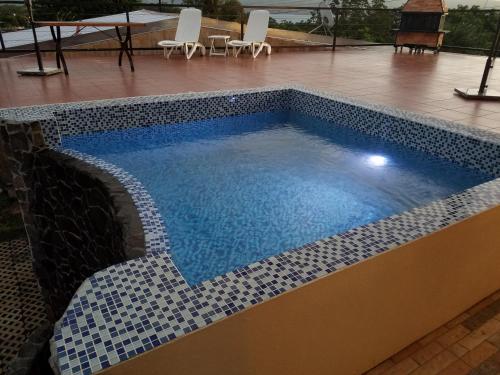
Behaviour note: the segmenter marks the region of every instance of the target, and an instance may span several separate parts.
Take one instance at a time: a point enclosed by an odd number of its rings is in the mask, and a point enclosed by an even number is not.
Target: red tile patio
[[[243,56],[236,59],[231,57],[194,57],[190,62],[179,56],[166,61],[160,55],[135,56],[136,73],[131,73],[126,63],[121,69],[116,64],[116,57],[110,56],[103,57],[77,55],[68,58],[69,76],[60,75],[49,77],[20,77],[15,73],[19,69],[36,66],[34,55],[0,60],[0,107],[5,107],[134,96],[253,87],[281,84],[299,84],[359,98],[369,102],[380,103],[500,132],[500,102],[485,102],[467,101],[454,95],[453,87],[478,87],[486,58],[460,54],[442,53],[435,55],[428,53],[422,55],[394,54],[392,47],[372,47],[368,48],[338,48],[336,52],[316,51],[279,52],[269,56],[259,56],[256,60]],[[490,82],[490,86],[500,89],[500,76]],[[46,65],[54,65],[50,59],[46,59]]]
[[[500,375],[500,291],[497,291],[471,308],[416,342],[410,345],[369,371],[364,375],[466,375]]]

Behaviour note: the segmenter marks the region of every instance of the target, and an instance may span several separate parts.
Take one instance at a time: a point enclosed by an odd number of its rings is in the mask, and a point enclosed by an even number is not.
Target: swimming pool
[[[205,332],[216,332],[233,318],[243,318],[244,325],[226,336],[228,347],[217,347],[212,339],[208,347],[217,351],[206,362],[220,367],[214,373],[225,372],[226,357],[247,352],[239,349],[248,344],[248,333],[260,331],[264,340],[256,343],[274,364],[281,349],[291,343],[297,350],[318,350],[318,363],[331,359],[330,339],[337,338],[339,360],[354,350],[343,340],[363,341],[372,326],[353,335],[352,330],[342,333],[344,318],[331,319],[345,302],[357,307],[361,293],[388,277],[384,287],[368,290],[371,303],[364,311],[350,310],[343,316],[357,319],[353,327],[370,321],[365,316],[378,308],[381,296],[390,298],[374,315],[407,316],[403,331],[414,322],[412,313],[403,310],[413,295],[398,281],[408,275],[418,287],[418,303],[448,304],[449,311],[461,312],[451,299],[433,297],[461,294],[452,288],[469,288],[468,298],[481,297],[475,286],[489,287],[498,281],[495,256],[471,245],[456,243],[453,236],[423,256],[415,247],[435,235],[482,215],[500,204],[500,136],[477,129],[327,93],[295,87],[272,87],[243,90],[130,98],[61,104],[0,110],[0,116],[15,120],[6,127],[17,132],[24,146],[33,134],[43,133],[43,143],[58,159],[92,166],[103,173],[90,175],[97,183],[107,185],[110,177],[123,187],[112,203],[117,214],[131,214],[122,204],[124,192],[135,206],[145,255],[107,267],[87,278],[75,293],[61,319],[56,323],[51,348],[54,368],[62,374],[91,374],[158,347],[171,348]],[[339,223],[328,216],[340,201],[350,205],[363,203],[366,224],[352,221],[353,228],[334,235],[339,226],[293,224],[286,234],[300,245],[294,248],[272,247],[274,254],[245,265],[213,277],[197,273],[191,278],[175,257],[175,229],[170,221],[177,215],[161,212],[157,192],[170,190],[182,200],[188,191],[179,193],[179,181],[193,181],[193,191],[212,191],[204,181],[218,184],[228,178],[220,192],[229,195],[250,191],[253,185],[268,195],[254,194],[275,208],[270,180],[295,208],[314,207],[295,212],[324,224]],[[144,161],[135,173],[119,160],[133,144],[138,147],[137,153],[158,152],[163,163],[149,164],[145,156],[129,162]],[[260,309],[284,308],[282,315],[270,318],[268,330],[249,326],[248,314]],[[321,285],[336,284],[350,270],[361,284],[357,294],[350,284],[336,293],[325,293]],[[53,274],[65,273],[70,266],[82,269],[93,265],[83,251],[75,262],[58,268],[58,254],[52,254]],[[377,268],[369,284],[356,273],[366,265],[376,264],[382,258],[386,266]],[[350,182],[342,192],[345,198],[361,190],[356,199],[331,199],[330,186],[340,186],[342,181]],[[175,172],[171,180],[146,187],[150,178],[165,180],[162,168],[167,161]],[[299,303],[306,311],[290,311],[283,299],[301,295]],[[217,148],[236,147],[238,157],[217,159]],[[245,184],[250,166],[269,178]],[[198,156],[190,161],[182,151],[197,147],[212,157]],[[73,185],[73,174],[62,171],[57,174],[64,188]],[[255,164],[256,151],[268,156],[271,164]],[[316,227],[332,233],[310,240],[316,233],[304,231]],[[297,340],[296,330],[304,328],[312,341]],[[407,264],[386,262],[403,254],[410,258]],[[436,283],[444,277],[453,281],[436,293]],[[322,335],[328,343],[324,348],[309,345]],[[286,364],[294,366],[303,357],[286,355]],[[464,234],[473,242],[485,233],[468,231]],[[165,149],[176,150],[179,162],[168,158]],[[65,189],[69,201],[79,201],[81,196]],[[263,207],[245,201],[242,205],[255,210]],[[287,140],[296,147],[272,147]],[[37,152],[39,148],[28,148],[16,156]],[[381,336],[394,328],[381,324]],[[397,295],[409,296],[409,300],[398,304]],[[495,229],[499,222],[495,218],[486,224]],[[358,344],[358,359],[367,346]],[[341,161],[356,167],[340,169]],[[184,367],[186,356],[175,356]],[[385,199],[386,206],[373,204],[379,199]],[[311,322],[318,323],[315,332],[309,330]],[[290,325],[275,332],[278,323]],[[235,166],[226,176],[225,165]],[[432,326],[420,327],[421,336]],[[380,336],[370,336],[369,343],[376,342]],[[254,155],[251,165],[243,156]],[[253,136],[261,139],[256,150]],[[268,341],[267,332],[279,341]],[[484,235],[483,242],[497,239]],[[179,165],[189,171],[180,175]],[[214,353],[203,348],[199,354]],[[156,176],[146,170],[160,170]],[[214,223],[212,217],[200,223]],[[481,272],[462,272],[472,268]],[[317,311],[325,312],[321,321]]]
[[[166,126],[162,125],[118,131],[101,132],[88,135],[63,138],[64,147],[97,157],[120,167],[134,176],[145,186],[158,207],[166,226],[174,262],[190,285],[194,285],[290,249],[393,215],[485,182],[493,177],[446,160],[310,116],[294,112],[272,112],[213,119]]]

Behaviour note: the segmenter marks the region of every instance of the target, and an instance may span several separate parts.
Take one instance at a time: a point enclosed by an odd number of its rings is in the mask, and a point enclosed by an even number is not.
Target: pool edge
[[[181,337],[141,355],[104,370],[102,374],[133,374],[139,371],[160,371],[165,364],[177,375],[199,373],[210,374],[231,373],[244,375],[285,373],[292,374],[312,373],[316,374],[331,373],[333,367],[338,374],[358,374],[364,372],[453,318],[482,299],[500,288],[497,271],[500,264],[500,239],[496,234],[497,225],[500,220],[500,206],[496,206],[431,234],[325,276],[242,311],[216,323]]]

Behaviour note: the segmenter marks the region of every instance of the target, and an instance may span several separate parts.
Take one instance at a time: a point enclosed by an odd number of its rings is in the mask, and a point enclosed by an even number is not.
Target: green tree
[[[340,8],[345,8],[340,13],[337,29],[339,31],[339,35],[349,38],[366,40],[369,36],[369,29],[366,22],[368,14],[368,10],[364,10],[370,6],[370,5],[368,0],[339,0],[335,1],[335,5]]]
[[[311,16],[306,20],[304,20],[297,22],[290,21],[286,20],[279,22],[275,18],[270,17],[269,26],[272,28],[282,29],[287,30],[304,32],[308,32],[318,25],[320,21],[319,17],[318,12],[311,12]],[[317,33],[323,33],[323,30],[318,30]]]
[[[25,6],[11,5],[2,5],[0,8],[0,20],[3,24],[2,26],[2,30],[13,30],[25,27],[27,23],[27,14]]]
[[[449,31],[445,36],[445,44],[451,46],[456,46],[482,48],[489,49],[493,41],[499,16],[499,12],[482,10],[477,6],[469,7],[460,5],[455,9],[450,9],[445,24],[445,29]]]
[[[398,26],[396,22],[399,18],[395,17],[396,12],[388,10],[384,0],[372,0],[370,6],[374,9],[367,12],[366,22],[369,30],[369,34],[366,40],[368,41],[380,43],[388,43],[394,41],[394,36],[392,30]]]
[[[202,10],[204,16],[210,17],[214,17],[225,20],[233,21],[239,19],[241,7],[241,3],[237,0],[185,0],[184,3]]]
[[[239,20],[240,16],[241,8],[241,4],[239,0],[225,0],[221,5],[219,12],[220,16],[221,19],[229,21],[234,21]]]

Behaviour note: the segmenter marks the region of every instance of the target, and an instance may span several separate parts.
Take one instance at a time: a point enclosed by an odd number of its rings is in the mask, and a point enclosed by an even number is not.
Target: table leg
[[[57,47],[57,37],[54,28],[54,26],[50,26],[50,30],[55,46],[56,52],[55,52],[57,68],[60,69],[61,67],[60,60],[59,51]]]
[[[128,25],[127,27],[126,40],[125,39],[126,47],[125,51],[126,53],[131,67],[131,71],[134,72],[135,70],[132,58],[133,51],[132,48],[132,42],[131,29]]]
[[[116,25],[115,29],[119,43],[120,43],[120,51],[119,55],[118,64],[121,68],[122,65],[122,58],[124,51],[123,41],[121,35],[118,25],[117,27]]]
[[[123,39],[120,32],[119,27],[115,27],[116,32],[118,40],[120,44],[120,50],[118,66],[122,66],[122,60],[124,52],[126,54],[130,64],[131,70],[133,73],[135,70],[129,48],[131,39],[130,27],[127,27],[127,32],[125,38],[126,39]]]
[[[65,75],[69,75],[68,69],[66,63],[63,53],[62,48],[62,39],[60,26],[56,26],[56,30],[55,34],[52,25],[51,28],[51,32],[53,37],[56,44],[56,55],[57,67],[60,68],[61,64],[62,64]]]
[[[62,65],[64,69],[65,75],[69,75],[68,71],[64,55],[63,54],[62,47],[62,43],[61,30],[60,26],[57,26],[57,36],[59,47],[59,55]]]

